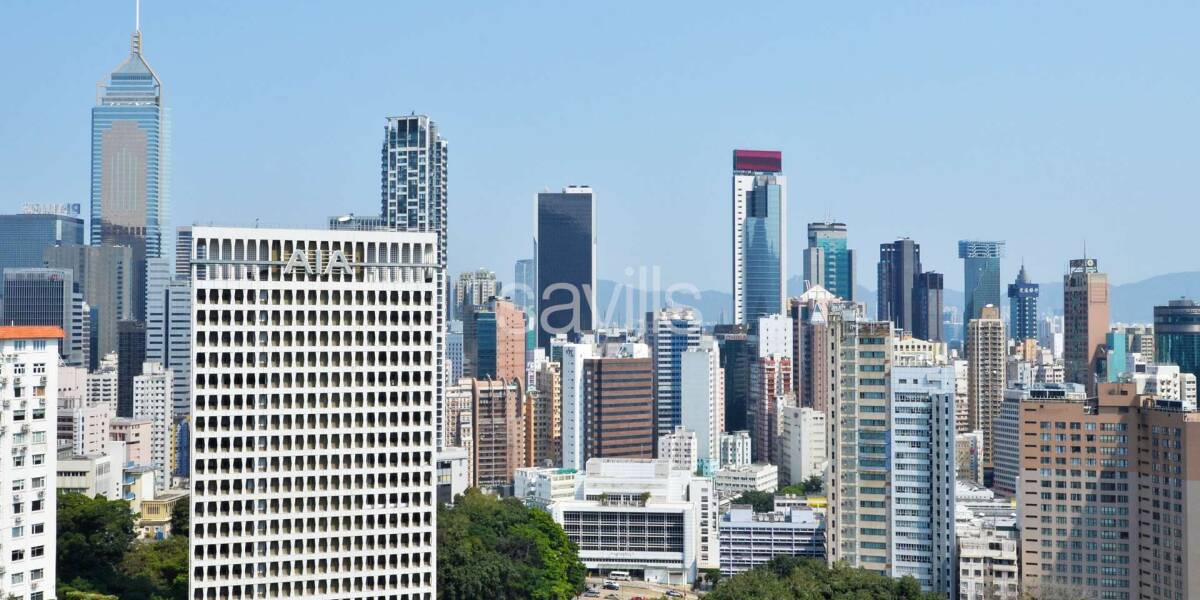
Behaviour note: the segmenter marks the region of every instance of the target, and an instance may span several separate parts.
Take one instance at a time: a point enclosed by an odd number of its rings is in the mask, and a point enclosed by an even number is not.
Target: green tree
[[[188,538],[184,536],[173,536],[164,540],[135,542],[122,561],[119,570],[125,577],[123,598],[142,598],[150,600],[185,600],[187,596],[188,580]]]
[[[586,569],[579,560],[577,547],[546,512],[528,508],[514,498],[501,500],[472,489],[462,496],[455,506],[440,505],[438,511],[438,597],[443,600],[465,600],[479,598],[553,600],[572,598],[584,589]]]
[[[823,480],[820,476],[814,475],[799,483],[787,486],[778,490],[777,494],[789,494],[805,496],[809,495],[818,494],[823,491]]]
[[[747,491],[733,501],[733,504],[752,505],[754,512],[771,512],[774,508],[774,495],[768,492],[754,491]]]
[[[902,600],[936,600],[938,595],[923,593],[916,581],[910,577],[895,580],[861,569],[853,568],[840,564],[828,567],[824,561],[786,556],[781,556],[755,569],[721,581],[706,600],[872,600],[879,599]]]
[[[58,496],[57,525],[58,529],[57,548],[57,573],[59,581],[66,582],[79,591],[104,591],[115,585],[120,578],[117,568],[136,535],[134,531],[134,517],[127,502],[107,500],[101,497],[91,498],[75,493],[65,493]],[[83,584],[74,584],[79,579]]]
[[[176,503],[172,510],[170,525],[170,531],[172,536],[180,536],[187,537],[190,533],[190,507],[186,497]]]

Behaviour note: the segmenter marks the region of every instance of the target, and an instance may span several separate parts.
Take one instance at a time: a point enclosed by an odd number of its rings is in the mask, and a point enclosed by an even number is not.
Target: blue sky
[[[799,274],[806,222],[830,216],[849,223],[852,246],[859,249],[859,282],[873,287],[878,244],[906,234],[921,242],[926,267],[946,273],[947,287],[962,288],[955,242],[961,238],[1006,239],[1010,248],[1003,277],[1011,280],[1023,256],[1035,281],[1055,280],[1085,245],[1117,284],[1198,267],[1193,241],[1200,209],[1197,190],[1200,89],[1198,73],[1200,3],[1031,2],[893,3],[516,2],[512,3],[273,1],[145,2],[141,14],[146,57],[164,81],[173,121],[173,222],[321,226],[326,215],[377,210],[379,143],[385,116],[416,111],[433,115],[450,143],[451,270],[488,266],[510,281],[513,261],[530,253],[533,194],[568,184],[591,184],[598,194],[600,277],[630,282],[625,267],[661,266],[664,282],[690,282],[708,290],[729,288],[730,156],[733,147],[782,149],[789,182],[789,275]],[[0,48],[5,60],[5,108],[0,113],[0,210],[13,211],[24,202],[88,202],[89,113],[97,82],[128,53],[133,0],[9,1],[0,5]]]

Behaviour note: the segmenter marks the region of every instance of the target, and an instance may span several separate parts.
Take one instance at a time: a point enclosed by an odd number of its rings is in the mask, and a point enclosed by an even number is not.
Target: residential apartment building
[[[825,414],[808,407],[786,406],[782,408],[782,430],[778,440],[779,444],[779,472],[780,484],[784,486],[801,483],[812,477],[822,478],[827,464],[826,430],[827,426]]]
[[[474,437],[472,445],[473,459],[473,475],[472,486],[501,491],[508,489],[512,485],[514,469],[529,466],[525,462],[525,426],[522,412],[523,394],[520,380],[503,381],[495,380],[472,380],[472,422]]]
[[[989,485],[993,464],[994,442],[994,428],[993,421],[997,418],[1006,385],[1006,359],[1007,338],[998,307],[994,305],[981,306],[980,316],[968,322],[967,351],[969,385],[968,392],[968,417],[970,430],[983,431],[984,440],[983,455],[985,485]]]
[[[174,377],[172,372],[156,362],[148,362],[143,365],[142,374],[135,377],[133,383],[133,417],[139,419],[146,419],[151,422],[150,463],[157,471],[155,475],[156,492],[161,493],[169,487],[171,475],[176,469],[172,461],[175,437],[174,433],[173,400]]]

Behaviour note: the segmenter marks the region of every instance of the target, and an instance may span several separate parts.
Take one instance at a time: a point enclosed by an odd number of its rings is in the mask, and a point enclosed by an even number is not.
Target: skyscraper
[[[913,289],[917,275],[922,273],[919,244],[908,238],[901,238],[892,243],[881,244],[877,275],[877,318],[881,321],[891,321],[897,328],[912,332],[915,324],[913,305]]]
[[[782,155],[779,151],[734,150],[733,179],[733,287],[735,322],[753,324],[759,316],[783,313],[786,300],[786,209],[786,178],[782,173]]]
[[[1159,363],[1178,365],[1181,371],[1200,377],[1200,307],[1191,299],[1182,298],[1171,301],[1166,305],[1154,306],[1154,343],[1156,359]]]
[[[464,319],[468,308],[473,306],[477,307],[486,304],[488,300],[501,294],[501,284],[498,280],[495,273],[484,268],[480,268],[476,270],[461,273],[455,282],[453,296],[453,319]]]
[[[23,214],[0,215],[0,274],[6,269],[27,268],[39,268],[44,266],[43,251],[48,247],[63,244],[83,245],[84,241],[84,221],[78,217],[59,214],[25,213]],[[0,298],[4,292],[0,290]]]
[[[755,355],[754,343],[748,333],[748,326],[744,324],[738,325],[727,324],[714,326],[714,335],[719,345],[720,364],[725,376],[724,392],[725,404],[724,414],[725,416],[724,431],[747,430],[747,413],[749,393],[749,377],[750,365]]]
[[[595,304],[596,282],[596,230],[594,193],[589,186],[569,186],[559,193],[544,192],[537,195],[536,204],[535,245],[537,280],[536,297],[538,304],[537,316],[538,346],[549,350],[551,337],[558,333],[574,335],[594,329],[593,312]]]
[[[438,261],[440,266],[446,266],[447,220],[448,142],[440,136],[436,123],[426,115],[388,117],[381,152],[381,216],[389,230],[412,232],[432,232],[438,235]]]
[[[128,320],[118,322],[118,393],[117,416],[124,417],[132,417],[134,409],[133,399],[134,379],[141,374],[146,357],[146,327],[145,322]]]
[[[702,336],[697,347],[681,353],[680,368],[681,425],[696,434],[697,450],[696,459],[702,472],[708,474],[714,472],[719,468],[720,452],[720,437],[724,429],[724,373],[720,365],[719,346],[712,337]]]
[[[847,247],[847,229],[845,223],[827,222],[808,223],[808,246],[804,252],[804,279],[809,286],[821,286],[842,300],[854,301],[855,273],[856,260],[855,251]]]
[[[502,490],[512,485],[515,469],[525,467],[524,422],[521,412],[523,399],[522,385],[519,380],[504,381],[489,379],[477,379],[472,382],[472,420],[475,436],[472,444],[474,471],[472,485],[477,487]]]
[[[148,260],[148,281],[146,334],[146,360],[156,362],[171,372],[174,379],[172,387],[173,417],[179,419],[189,414],[190,383],[191,303],[191,287],[190,278],[173,277],[166,257]]]
[[[916,276],[913,291],[913,329],[910,333],[916,338],[928,341],[939,342],[945,342],[943,323],[943,275],[938,273],[930,271],[921,273]]]
[[[155,491],[161,493],[169,487],[173,469],[171,464],[174,422],[172,414],[174,401],[172,396],[173,374],[157,362],[149,361],[142,365],[141,374],[134,377],[132,385],[132,417],[139,419],[147,419],[151,421],[150,463],[155,469]]]
[[[97,104],[92,110],[91,171],[91,245],[127,245],[131,250],[131,318],[144,319],[146,259],[161,256],[168,219],[168,168],[169,130],[161,82],[142,55],[141,23],[137,23],[131,39],[130,55],[97,86]]]
[[[1099,272],[1096,259],[1084,258],[1070,261],[1068,274],[1064,276],[1064,363],[1067,382],[1083,384],[1089,393],[1094,393],[1096,383],[1106,355],[1105,338],[1109,330],[1109,288],[1107,274]]]
[[[526,349],[527,355],[532,353],[537,344],[536,334],[537,328],[536,320],[537,316],[537,284],[536,261],[532,259],[522,259],[515,262],[514,270],[514,284],[512,292],[512,300],[519,310],[525,313],[527,330]]]
[[[1036,339],[1038,335],[1038,311],[1039,285],[1030,281],[1024,265],[1022,265],[1015,281],[1008,286],[1007,295],[1009,299],[1011,337],[1019,342],[1028,339]]]
[[[959,257],[964,260],[964,296],[965,300],[964,321],[967,322],[980,316],[982,308],[989,304],[999,307],[1001,303],[1000,260],[1004,255],[1005,241],[993,241],[961,240],[958,245]]]
[[[655,405],[656,434],[660,436],[669,434],[681,423],[681,358],[684,352],[697,349],[700,343],[701,325],[694,311],[689,308],[666,308],[646,314],[646,333],[653,363],[653,382]]]
[[[1004,325],[997,305],[982,306],[981,315],[969,322],[966,343],[966,351],[968,363],[968,417],[970,430],[982,430],[984,441],[983,456],[985,485],[991,485],[994,450],[994,422],[998,418],[1006,387],[1006,354],[1007,342]]]
[[[435,316],[446,277],[438,262],[438,237],[432,233],[195,227],[193,323],[192,466],[189,598],[248,596],[265,589],[280,597],[436,598],[436,429],[434,413],[441,374],[442,321]],[[253,568],[245,567],[245,556],[230,552],[221,531],[240,522],[239,548],[279,547],[279,552],[256,552]],[[253,305],[253,320],[235,320]]]
[[[493,297],[484,304],[470,309],[465,316],[472,324],[468,327],[464,322],[464,376],[480,379],[498,379],[502,381],[523,380],[525,376],[525,326],[524,315],[510,300]]]
[[[584,364],[583,401],[584,409],[584,450],[586,459],[599,458],[653,458],[656,438],[653,419],[655,406],[651,376],[652,362],[649,357],[606,357],[585,359]]]
[[[117,322],[131,318],[134,290],[132,283],[132,253],[130,247],[116,246],[84,246],[65,244],[58,246],[46,248],[43,253],[45,265],[50,268],[71,269],[75,281],[91,311],[91,326],[90,369],[95,369],[99,362],[106,354],[117,351],[118,341]]]
[[[191,259],[190,255],[192,244],[192,226],[179,226],[176,230],[175,263],[175,278],[185,280],[190,282],[191,278]]]
[[[55,326],[64,330],[66,337],[59,345],[63,360],[69,365],[87,367],[91,342],[87,337],[90,316],[86,312],[86,306],[74,283],[71,269],[19,268],[10,268],[3,271],[3,311],[1,324],[12,326]]]

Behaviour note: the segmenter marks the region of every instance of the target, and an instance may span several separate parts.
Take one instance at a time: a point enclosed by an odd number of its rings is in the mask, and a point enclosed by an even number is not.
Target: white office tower
[[[562,345],[562,455],[564,468],[582,470],[584,466],[585,441],[584,436],[584,365],[586,360],[593,357],[595,349],[592,343],[566,343]]]
[[[745,466],[751,464],[752,456],[752,440],[748,431],[742,430],[728,433],[722,433],[720,437],[720,468]]]
[[[652,360],[652,369],[656,425],[656,436],[665,436],[682,423],[682,356],[684,352],[699,348],[701,335],[701,324],[694,309],[671,307],[647,314],[646,334]]]
[[[295,230],[193,227],[193,421],[189,599],[198,600],[233,598],[395,599],[422,600],[435,597],[435,415],[443,337],[438,303],[445,272],[438,266],[438,238],[435,233],[338,230]]]
[[[607,571],[611,570],[642,571],[645,580],[659,583],[689,584],[696,580],[697,569],[718,568],[718,503],[712,480],[671,466],[668,460],[593,458],[587,461],[587,467],[572,499],[553,501],[549,507],[553,519],[563,527],[569,539],[579,545],[579,558],[589,570]]]
[[[56,583],[56,493],[57,455],[56,443],[59,348],[65,333],[60,328],[41,326],[0,326],[0,483],[0,587],[4,598],[54,598]]]
[[[118,376],[117,353],[110,353],[101,359],[97,369],[87,375],[87,388],[86,401],[89,406],[102,405],[109,407],[115,416],[118,398]]]
[[[888,414],[891,436],[889,512],[889,559],[893,579],[912,574],[926,591],[953,597],[956,588],[955,533],[955,471],[954,372],[952,367],[936,366],[914,360],[894,364],[891,374],[891,401]]]
[[[808,407],[786,406],[781,408],[782,429],[779,440],[780,450],[779,477],[781,486],[798,484],[812,477],[822,478],[827,464],[826,429],[827,424],[824,413]]]
[[[189,414],[191,319],[191,284],[189,279],[175,277],[167,258],[151,258],[147,262],[146,319],[146,360],[155,362],[170,370],[173,376],[172,388],[172,415],[174,419],[181,419]]]
[[[760,317],[757,322],[757,349],[759,358],[773,357],[778,358],[794,358],[793,338],[794,334],[792,318],[777,314]]]
[[[657,452],[657,458],[667,460],[671,463],[672,467],[693,472],[697,471],[697,437],[695,432],[683,426],[678,426],[672,433],[659,438]]]
[[[173,395],[174,377],[172,372],[156,362],[147,361],[143,363],[142,374],[134,377],[133,384],[133,418],[138,419],[146,419],[151,422],[150,463],[155,469],[155,490],[160,493],[166,490],[169,486],[173,466],[170,462],[175,441],[173,418]]]
[[[703,336],[697,348],[685,351],[681,356],[681,425],[695,433],[697,441],[697,466],[703,474],[710,474],[720,468],[720,443],[725,421],[724,408],[724,371],[720,365],[719,346],[711,336]]]

